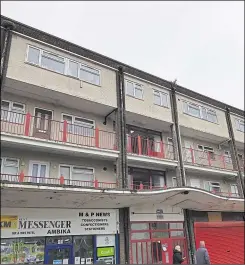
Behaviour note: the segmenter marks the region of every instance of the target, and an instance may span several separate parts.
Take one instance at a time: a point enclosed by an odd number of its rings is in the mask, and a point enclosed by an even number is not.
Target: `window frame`
[[[74,124],[74,122],[76,118],[85,120],[90,121],[93,123],[94,128],[91,130],[93,130],[93,134],[92,136],[88,136],[77,134],[84,137],[95,137],[95,130],[96,126],[95,125],[95,121],[90,119],[85,118],[74,115],[69,114],[65,113],[61,113],[61,122],[64,123],[64,121],[65,121],[63,117],[64,115],[66,116],[70,116],[72,119],[72,125],[75,125],[76,126],[76,124]],[[73,129],[72,133],[68,131],[68,133],[74,134],[74,129]],[[63,127],[62,125],[62,130],[60,131],[63,131]],[[87,128],[85,127],[84,127],[82,128]],[[74,128],[74,126],[72,127]],[[82,127],[81,125],[80,127]],[[69,126],[69,123],[68,124]]]
[[[236,119],[236,127],[237,131],[244,133],[245,131],[245,121],[241,119]],[[241,128],[241,124],[243,124],[244,130],[244,131],[239,128]]]
[[[92,167],[80,166],[68,164],[59,164],[59,175],[58,177],[62,176],[61,175],[61,169],[62,165],[64,167],[68,167],[70,168],[70,172],[69,181],[75,181],[72,179],[72,175],[73,169],[74,167],[81,168],[85,169],[92,170],[93,180],[94,182],[95,178],[95,169]]]
[[[132,81],[126,79],[125,82],[126,80],[126,88],[125,92],[127,96],[137,99],[142,100],[144,100],[144,89],[143,85],[140,84],[136,82]],[[134,96],[136,95],[135,91],[136,89],[136,85],[140,87],[140,89],[142,92],[142,96],[141,98]],[[133,89],[134,87],[133,92],[134,92],[133,95],[129,94],[128,93],[128,83],[134,84],[133,85]]]
[[[168,93],[155,89],[153,89],[153,103],[154,105],[166,108],[169,108],[169,100]],[[160,99],[160,105],[155,103],[154,98],[154,97],[156,93],[159,93]],[[167,106],[163,105],[163,99],[162,101],[163,95],[167,96],[166,97],[166,105]]]
[[[25,120],[24,118],[25,112],[25,108],[26,108],[25,104],[21,103],[22,102],[17,102],[9,100],[5,100],[3,99],[2,98],[1,103],[3,102],[7,102],[9,105],[9,107],[7,111],[8,113],[7,119],[5,120],[2,119],[2,117],[1,117],[1,121],[10,122],[14,124],[24,124]],[[22,115],[23,121],[21,122],[12,122],[10,117],[12,113],[14,113]],[[23,107],[23,113],[17,112],[12,110],[14,104],[22,105]],[[2,107],[1,110],[2,112]]]
[[[84,82],[94,85],[99,86],[101,86],[101,70],[99,69],[86,64],[87,63],[79,63],[79,79]],[[81,66],[85,66],[85,67],[93,69],[99,72],[99,84],[96,84],[86,80],[82,79],[80,75],[81,67]],[[95,73],[90,72],[88,73],[93,74],[97,75]]]
[[[172,177],[172,186],[174,187],[178,187],[177,182],[177,177]],[[176,181],[176,185],[174,185],[175,183]]]
[[[79,79],[81,78],[79,78],[80,72],[80,63],[72,59],[67,59],[67,68],[66,66],[67,70],[66,72],[67,76],[74,78]],[[69,71],[70,67],[70,62],[76,63],[78,66],[77,72],[77,76],[75,76],[71,75]]]
[[[214,191],[210,189],[213,187],[219,187],[220,191],[218,192],[221,193],[221,187],[220,182],[212,181],[206,181],[207,184],[208,182],[209,192],[213,192]],[[219,185],[213,185],[214,183],[217,184]]]
[[[198,151],[200,151],[204,153],[209,153],[211,154],[210,157],[212,160],[215,160],[215,155],[214,148],[212,147],[207,146],[198,144],[197,147]],[[202,147],[202,149],[201,151],[199,147]]]
[[[17,162],[17,167],[18,171],[17,169],[18,173],[20,170],[20,159],[19,158],[7,157],[1,157],[1,174],[5,174],[3,173],[4,165],[4,161],[5,163],[7,159],[14,160],[18,161]]]
[[[195,117],[199,119],[206,120],[204,121],[210,122],[215,124],[219,124],[218,122],[218,118],[216,110],[200,105],[192,102],[190,102],[183,100],[183,103],[186,104],[186,110],[184,107],[183,110],[184,114],[191,115],[189,116]],[[199,109],[200,116],[197,116],[190,113],[189,108],[190,106],[194,108]],[[208,113],[211,113],[215,115],[216,117],[216,122],[212,121],[208,119]],[[204,109],[205,111],[205,116],[207,117],[204,117],[203,112]]]

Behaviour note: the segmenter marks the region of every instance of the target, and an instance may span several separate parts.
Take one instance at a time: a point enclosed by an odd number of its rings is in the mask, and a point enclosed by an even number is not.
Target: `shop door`
[[[51,246],[46,246],[45,253],[44,264],[71,264],[73,263],[72,256],[72,246],[68,245],[49,245]]]

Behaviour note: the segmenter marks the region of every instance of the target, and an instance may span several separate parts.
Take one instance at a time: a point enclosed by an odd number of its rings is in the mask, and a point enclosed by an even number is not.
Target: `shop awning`
[[[244,199],[225,197],[213,194],[207,191],[191,187],[177,188],[170,188],[166,190],[152,191],[143,191],[113,190],[99,189],[64,187],[54,187],[38,185],[8,184],[1,184],[1,207],[27,207],[78,208],[119,208],[151,203],[154,204],[160,204],[187,209],[202,211],[225,211],[240,212],[244,211]]]

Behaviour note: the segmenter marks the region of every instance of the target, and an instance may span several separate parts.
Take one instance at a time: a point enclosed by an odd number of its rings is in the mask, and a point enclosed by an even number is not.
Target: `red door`
[[[173,247],[172,239],[162,239],[161,242],[162,263],[165,264],[173,264],[173,250],[172,245]]]

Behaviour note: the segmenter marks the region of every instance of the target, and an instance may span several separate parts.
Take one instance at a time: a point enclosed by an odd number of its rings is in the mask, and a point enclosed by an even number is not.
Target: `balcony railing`
[[[147,138],[143,138],[142,136],[135,136],[137,137],[128,136],[127,139],[127,149],[128,153],[133,154],[144,156],[153,157],[163,159],[174,160],[174,154],[173,145],[169,145],[164,143],[161,141],[157,141],[151,140]]]
[[[233,166],[232,161],[230,156],[216,154],[212,152],[196,150],[191,148],[183,148],[183,159],[185,163],[195,165],[213,168],[222,169],[233,170]]]
[[[54,178],[46,177],[48,178],[30,176],[26,176],[22,173],[18,174],[20,175],[1,174],[1,183],[13,183],[28,184],[41,185],[56,186],[77,187],[85,188],[106,189],[114,189],[118,186],[116,182],[101,182],[94,178],[95,177],[90,175],[89,174],[88,179],[94,179],[92,180],[87,180],[89,181],[84,180],[68,179],[66,179],[62,176],[58,178]]]
[[[76,145],[104,149],[116,150],[117,149],[115,133],[111,132],[104,131],[97,128],[89,128],[74,124],[71,124],[66,121],[62,122],[44,118],[35,116],[31,116],[31,113],[24,114],[11,112],[1,110],[1,132],[10,134],[43,139],[58,142],[74,144]]]
[[[155,185],[149,182],[137,181],[135,181],[129,185],[130,189],[133,190],[158,190],[167,189],[167,186],[165,185]]]

